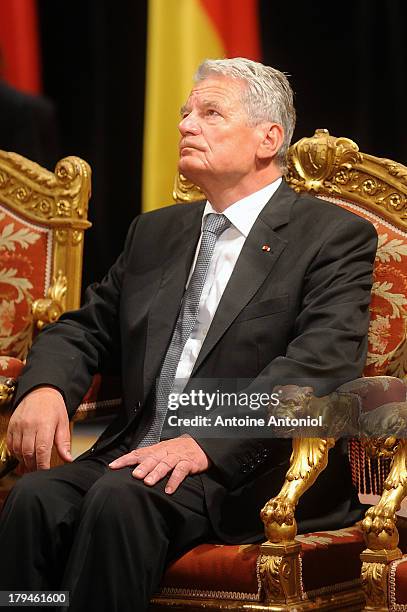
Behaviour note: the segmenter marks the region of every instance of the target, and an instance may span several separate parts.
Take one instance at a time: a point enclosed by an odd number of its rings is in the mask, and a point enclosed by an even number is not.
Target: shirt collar
[[[229,220],[234,227],[246,238],[261,211],[281,184],[282,178],[280,177],[272,183],[229,206],[223,213]],[[212,206],[207,200],[202,219],[202,225],[205,216],[212,213],[219,214]]]

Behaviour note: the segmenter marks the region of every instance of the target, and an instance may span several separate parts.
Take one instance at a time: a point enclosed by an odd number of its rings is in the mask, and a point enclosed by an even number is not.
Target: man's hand
[[[51,452],[54,441],[59,455],[64,461],[71,462],[72,458],[70,451],[70,433],[68,416],[63,397],[59,391],[51,387],[39,387],[26,395],[13,413],[10,420],[7,433],[7,446],[14,455],[25,464],[26,468],[30,471],[37,469],[48,469],[50,465]]]
[[[118,458],[108,465],[113,469],[117,469],[138,464],[131,474],[136,478],[143,479],[146,484],[152,486],[172,471],[164,491],[169,494],[173,493],[189,474],[196,474],[206,471],[210,465],[210,460],[195,440],[186,434],[177,438],[160,442],[151,446],[134,450]]]

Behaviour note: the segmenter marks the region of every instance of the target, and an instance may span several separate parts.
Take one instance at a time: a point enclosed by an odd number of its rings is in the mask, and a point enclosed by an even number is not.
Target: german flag
[[[177,126],[180,119],[179,112],[192,86],[192,78],[198,66],[204,59],[242,56],[255,60],[260,60],[260,51],[257,0],[149,0],[145,115],[143,169],[143,210],[148,211],[170,204],[174,178],[177,170],[179,136]]]
[[[37,10],[36,0],[0,0],[0,73],[8,84],[24,92],[35,94],[39,93],[41,89]]]

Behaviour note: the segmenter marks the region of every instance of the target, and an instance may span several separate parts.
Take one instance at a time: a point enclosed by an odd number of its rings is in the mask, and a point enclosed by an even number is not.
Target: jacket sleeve
[[[105,369],[111,362],[120,359],[120,328],[118,316],[122,281],[138,219],[136,218],[130,227],[126,240],[124,250],[101,282],[90,285],[86,291],[84,304],[80,309],[64,313],[57,322],[48,326],[37,336],[29,353],[25,367],[18,381],[14,406],[18,405],[25,395],[35,388],[41,386],[52,386],[59,390],[64,397],[69,416],[73,415],[90,385],[94,374]]]

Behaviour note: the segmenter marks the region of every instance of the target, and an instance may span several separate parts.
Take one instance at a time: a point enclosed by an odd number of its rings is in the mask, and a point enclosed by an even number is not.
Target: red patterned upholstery
[[[166,572],[161,591],[162,594],[173,596],[185,596],[187,593],[201,597],[231,597],[240,599],[259,600],[259,584],[257,574],[257,569],[260,545],[239,546],[208,544],[203,544],[196,547],[171,564]]]
[[[24,366],[23,361],[14,357],[0,356],[0,376],[8,377],[13,378],[17,378],[20,374]]]
[[[51,229],[43,226],[37,225],[18,216],[0,205],[0,355],[7,355],[15,357],[24,357],[31,339],[32,331],[31,305],[34,300],[40,297],[44,297],[50,284],[52,233]]]
[[[370,308],[371,314],[368,355],[364,375],[369,376],[392,375],[401,378],[407,375],[407,355],[406,340],[407,318],[407,232],[396,227],[376,214],[359,206],[340,199],[323,196],[323,199],[333,202],[371,221],[377,229],[379,239],[374,271],[374,282],[372,290],[372,299]]]

